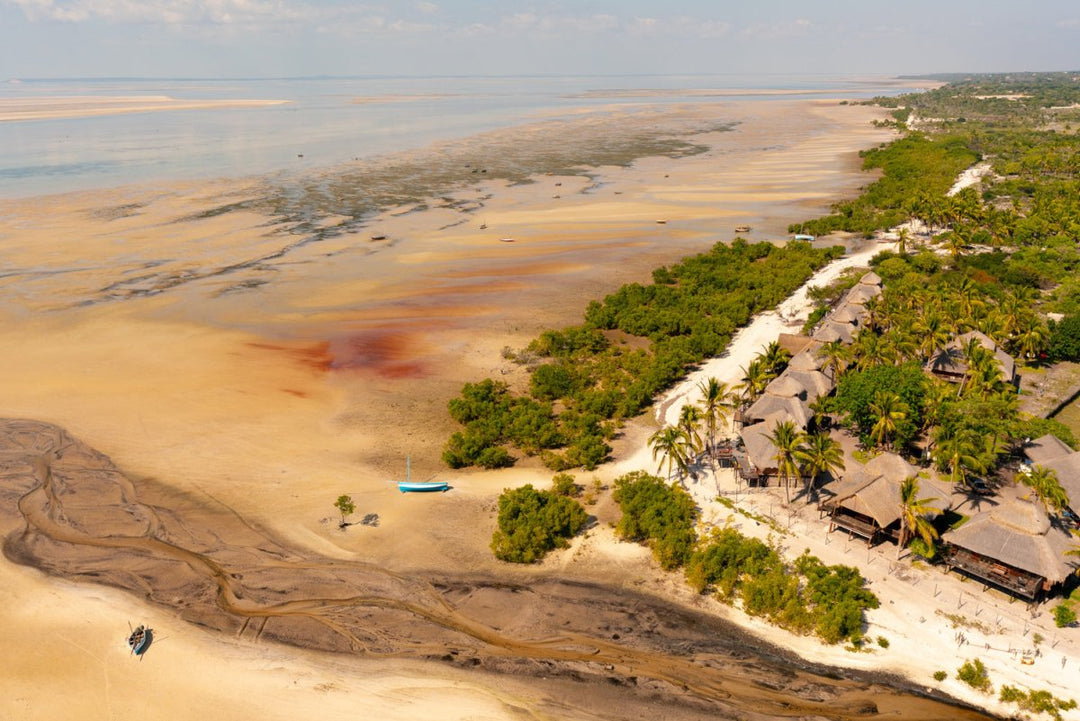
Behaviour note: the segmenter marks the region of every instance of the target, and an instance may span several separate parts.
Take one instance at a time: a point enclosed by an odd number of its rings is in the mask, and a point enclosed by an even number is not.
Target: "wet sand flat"
[[[298,557],[362,564],[431,585],[434,568],[444,584],[508,578],[517,583],[567,578],[664,597],[671,589],[640,549],[612,543],[599,546],[589,562],[509,570],[489,556],[494,498],[506,486],[547,482],[552,474],[528,459],[511,471],[453,473],[451,495],[423,498],[398,495],[387,480],[401,476],[409,453],[417,476],[438,472],[440,447],[453,427],[444,408],[463,383],[492,375],[520,385],[520,369],[502,358],[502,347],[519,347],[544,327],[576,322],[587,302],[631,280],[647,281],[653,268],[733,237],[735,225],[752,224],[750,239],[782,240],[790,223],[818,213],[870,180],[859,172],[858,150],[889,138],[887,131],[869,125],[877,110],[827,101],[777,100],[674,108],[628,116],[624,125],[637,143],[669,122],[672,132],[656,148],[696,148],[622,164],[634,148],[616,142],[597,152],[598,138],[616,131],[610,116],[582,115],[581,126],[539,123],[374,164],[331,169],[310,177],[140,186],[0,203],[3,307],[0,416],[53,422],[109,458],[136,489],[160,488],[162,509],[185,499],[197,511],[189,526],[231,544],[229,524],[206,508],[224,509]],[[65,665],[70,682],[99,691],[128,619],[116,617],[117,634],[99,628],[108,615],[88,585],[62,586],[5,561],[0,575],[22,591],[60,599],[40,612],[21,605],[18,634],[0,636],[0,646],[8,657],[25,652],[27,633],[48,635],[64,609],[95,608],[91,626],[61,622],[66,642],[32,650],[40,669],[23,677],[13,698],[46,709],[49,658]],[[187,635],[175,605],[158,598],[154,622],[168,625],[178,654],[204,651],[207,677],[226,672],[214,655],[240,653],[286,671],[265,681],[241,674],[237,681],[279,696],[281,677],[304,680],[308,706],[344,687],[356,694],[355,680],[317,692],[312,687],[351,675],[322,657],[293,661],[266,638]],[[424,665],[425,673],[451,684],[492,718],[509,718],[520,710],[482,681],[460,685],[459,669]],[[471,595],[446,588],[437,597],[477,619],[518,603],[500,591]],[[351,493],[361,514],[378,513],[380,525],[338,531],[331,503],[340,493]],[[167,710],[118,702],[116,689],[88,718],[176,718]],[[574,169],[544,150],[561,136],[580,144],[582,157],[608,158],[612,164]],[[556,698],[546,682],[528,681],[524,709],[544,708]],[[414,174],[426,166],[445,180],[440,192],[408,192],[407,187],[433,187]],[[556,594],[543,601],[566,611],[581,600]],[[555,627],[538,627],[512,635],[534,641]],[[369,199],[401,201],[378,212]],[[124,601],[124,617],[145,607]],[[299,597],[318,595],[315,580]]]

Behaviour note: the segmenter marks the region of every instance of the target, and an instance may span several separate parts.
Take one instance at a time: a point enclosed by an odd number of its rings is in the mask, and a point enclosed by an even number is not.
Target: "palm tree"
[[[1025,360],[1037,357],[1039,352],[1045,347],[1049,337],[1049,332],[1047,328],[1038,318],[1032,316],[1021,319],[1013,339],[1014,344],[1017,350]]]
[[[826,343],[822,346],[820,352],[823,358],[822,367],[822,371],[829,375],[834,384],[846,369],[851,357],[851,353],[849,347],[840,340],[835,340]]]
[[[772,434],[765,437],[778,449],[773,459],[777,462],[778,475],[785,488],[786,496],[786,502],[790,505],[790,485],[791,477],[799,474],[799,467],[797,456],[801,448],[803,435],[797,428],[794,422],[790,420],[778,422]]]
[[[939,512],[937,508],[930,505],[937,498],[919,498],[919,484],[917,476],[910,476],[902,482],[900,488],[900,535],[897,548],[897,560],[901,552],[914,536],[918,536],[929,546],[938,536],[938,532],[926,517],[931,514],[935,515]]]
[[[873,399],[869,405],[869,409],[875,420],[870,435],[876,445],[888,445],[890,438],[896,433],[899,423],[906,419],[910,409],[900,396],[890,391],[879,390],[875,392]]]
[[[772,379],[768,369],[759,357],[752,360],[745,368],[741,368],[743,376],[738,387],[742,390],[742,394],[745,401],[752,404],[761,394],[766,386]]]
[[[919,350],[924,360],[929,360],[948,343],[952,330],[944,316],[937,312],[930,312],[923,317],[917,328],[920,337],[919,344]]]
[[[961,227],[957,227],[941,236],[942,243],[951,256],[952,262],[952,266],[955,268],[968,240],[966,231],[961,231]]]
[[[790,360],[791,355],[788,351],[780,346],[778,341],[773,341],[766,346],[765,350],[758,354],[757,358],[761,359],[771,376],[774,378],[780,374]]]
[[[704,419],[699,408],[692,404],[686,404],[681,407],[678,428],[684,433],[686,440],[686,447],[685,451],[688,457],[688,461],[697,456],[703,449],[704,444],[700,434],[699,427]]]
[[[843,452],[840,444],[824,431],[812,434],[803,435],[804,444],[796,453],[797,459],[802,465],[802,471],[806,483],[805,492],[808,498],[816,480],[820,475],[844,470]]]
[[[868,327],[860,331],[852,348],[855,363],[858,369],[863,370],[891,363],[893,359],[892,349],[883,341],[882,337]]]
[[[902,257],[906,255],[907,244],[910,239],[910,233],[907,227],[901,227],[897,233],[897,252]]]
[[[652,450],[652,456],[655,461],[660,456],[660,461],[657,467],[658,473],[667,463],[667,478],[671,476],[673,470],[677,470],[681,478],[689,469],[689,464],[685,449],[688,442],[683,431],[675,427],[665,427],[655,432],[649,439],[649,445]]]
[[[979,438],[969,429],[956,430],[942,425],[935,434],[933,457],[939,468],[950,472],[950,479],[955,484],[968,485],[968,472],[980,472],[984,466],[978,456],[979,448]]]
[[[709,433],[709,449],[713,450],[715,446],[715,437],[717,426],[721,424],[731,409],[731,394],[727,384],[713,377],[698,383],[698,388],[702,395],[701,407],[702,415]]]
[[[1055,471],[1037,464],[1025,475],[1020,476],[1024,484],[1032,488],[1036,495],[1047,511],[1059,513],[1070,505],[1070,501],[1066,492],[1061,486]]]

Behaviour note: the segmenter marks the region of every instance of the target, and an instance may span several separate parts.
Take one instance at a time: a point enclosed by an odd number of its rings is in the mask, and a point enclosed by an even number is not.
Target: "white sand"
[[[716,612],[776,644],[813,661],[838,666],[897,673],[921,685],[939,688],[955,697],[1000,715],[1018,714],[1017,705],[999,703],[996,693],[1004,685],[1049,690],[1060,699],[1080,698],[1080,630],[1056,628],[1051,614],[1055,599],[1030,610],[1019,601],[977,583],[927,566],[913,567],[908,556],[897,562],[892,543],[872,548],[841,533],[828,534],[828,520],[820,518],[814,506],[797,497],[787,507],[782,488],[748,490],[738,485],[733,470],[705,470],[698,481],[687,480],[685,486],[700,506],[704,527],[732,524],[744,534],[764,540],[778,538],[789,559],[808,549],[826,563],[855,566],[862,572],[883,606],[867,613],[870,649],[859,653],[824,645],[812,638],[797,636],[714,602]],[[743,367],[783,332],[797,332],[813,308],[806,295],[810,286],[828,284],[846,269],[866,264],[881,248],[873,245],[828,264],[775,310],[760,314],[734,337],[724,356],[710,360],[657,402],[655,420],[659,425],[675,425],[683,405],[700,401],[699,383],[712,376],[731,385],[740,381]],[[955,679],[955,671],[967,660],[979,658],[987,665],[995,693],[988,697]],[[617,474],[644,468],[655,472],[656,464],[648,447],[643,444],[613,466]],[[779,537],[774,529],[733,511],[715,500],[719,492],[748,512],[774,518],[786,533]],[[976,167],[965,172],[958,182],[974,183],[988,168]],[[950,675],[939,684],[931,676],[938,669]],[[1039,650],[1031,666],[1022,662],[1022,656]],[[875,644],[879,636],[889,641],[887,650]],[[1080,719],[1080,709],[1062,715],[1072,719]],[[961,617],[963,625],[957,627],[949,617]],[[846,453],[845,463],[851,467],[856,461]],[[1036,647],[1034,636],[1040,633],[1044,640]]]

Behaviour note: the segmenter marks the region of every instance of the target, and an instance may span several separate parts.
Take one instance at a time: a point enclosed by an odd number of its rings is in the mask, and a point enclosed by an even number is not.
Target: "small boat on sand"
[[[738,233],[745,233],[751,231],[751,225],[737,225],[734,230]]]
[[[398,489],[401,493],[420,492],[444,492],[449,490],[449,484],[444,481],[411,481],[411,457],[407,457],[407,465],[406,480],[397,482]]]
[[[502,237],[499,241],[506,243],[511,243],[515,242],[515,238],[511,237]]]
[[[127,642],[133,654],[141,657],[149,647],[153,639],[153,633],[152,629],[144,625],[139,625],[129,635]]]

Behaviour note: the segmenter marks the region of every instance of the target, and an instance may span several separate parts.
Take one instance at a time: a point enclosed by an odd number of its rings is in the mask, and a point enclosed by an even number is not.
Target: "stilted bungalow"
[[[870,546],[884,537],[898,542],[900,534],[901,502],[900,487],[904,480],[918,474],[920,470],[896,454],[882,453],[863,465],[852,469],[838,482],[825,488],[833,495],[821,503],[820,510],[828,513],[830,518],[829,534],[838,528],[865,539]],[[943,511],[951,506],[951,492],[931,479],[920,478],[920,496],[937,499],[931,504]]]
[[[1026,600],[1033,602],[1062,582],[1076,569],[1076,563],[1065,554],[1074,544],[1074,539],[1061,523],[1050,518],[1043,507],[1022,487],[1003,488],[997,506],[973,517],[961,526],[942,535],[945,545],[943,559],[948,569],[958,571],[987,585],[1001,589]]]

